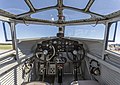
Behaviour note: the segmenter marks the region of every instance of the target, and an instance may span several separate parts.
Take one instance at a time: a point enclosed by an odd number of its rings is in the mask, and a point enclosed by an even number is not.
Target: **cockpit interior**
[[[120,85],[120,37],[119,39],[120,33],[120,4],[119,6],[120,0],[61,0],[0,0],[0,85]]]

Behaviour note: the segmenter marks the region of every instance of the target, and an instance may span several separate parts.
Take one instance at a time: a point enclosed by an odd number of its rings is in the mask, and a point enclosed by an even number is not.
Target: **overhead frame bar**
[[[77,20],[65,21],[61,23],[58,23],[58,21],[54,21],[44,20],[31,18],[25,19],[25,22],[22,18],[20,19],[13,19],[10,21],[15,21],[19,23],[23,23],[34,24],[47,25],[60,26],[60,25],[63,26],[76,25],[80,25],[84,24],[82,25],[89,24],[96,24],[96,21],[98,25],[99,24],[107,22],[111,22],[120,21],[120,12],[116,12],[114,13],[113,13],[109,15],[108,15],[104,17],[108,17],[106,19],[100,18],[93,18],[85,19]]]
[[[85,12],[89,11],[90,7],[91,7],[95,0],[89,0],[89,1],[84,10],[85,10]]]
[[[25,18],[16,19],[12,19],[11,21],[15,21],[19,23],[25,23],[23,22],[30,24],[34,24],[47,25],[60,26],[60,25],[63,26],[75,25],[90,24],[96,24],[97,21],[97,24],[108,22],[113,22],[120,21],[120,11],[116,11],[118,12],[115,12],[105,16],[106,18],[107,19],[101,18],[93,18],[85,19],[77,20],[65,21],[61,23],[58,23],[58,21],[53,21],[45,20],[30,18],[24,20],[26,21],[22,20]]]
[[[20,18],[23,17],[36,13],[45,11],[53,9],[57,9],[59,7],[55,6],[49,6],[51,7],[47,7],[39,9],[35,9],[35,12],[31,11],[17,15],[16,18]],[[67,6],[63,6],[64,9],[67,9],[76,11],[88,14],[100,17],[105,18],[105,17],[106,16],[102,15],[92,12],[89,11],[85,12],[84,9],[81,9],[73,7]]]
[[[9,18],[15,18],[17,16],[9,12],[5,11],[1,9],[0,10],[0,16],[3,16]]]
[[[30,0],[24,0],[30,9],[30,11],[35,12],[35,9]]]
[[[46,25],[57,26],[59,27],[62,26],[78,25],[92,24],[96,24],[96,19],[88,19],[76,20],[68,21],[64,21],[60,23],[57,21],[53,21],[43,20],[31,18],[23,20],[22,19],[20,20],[21,19],[17,20],[19,19],[16,20],[14,19],[10,21],[14,21],[18,23],[32,24]],[[97,24],[105,23],[107,20],[99,19],[98,23]]]
[[[0,21],[5,21],[10,22],[10,19],[12,19],[7,17],[1,16],[0,16]]]
[[[98,19],[98,25],[100,23],[111,22],[120,21],[120,11],[104,16],[106,17],[106,19],[100,18],[93,18],[87,19],[77,20],[65,21],[61,23],[59,23],[56,21],[52,21],[52,22],[47,20],[42,20],[36,19],[38,20],[34,19],[29,19],[25,20],[27,24],[27,22],[30,24],[34,23],[33,22],[38,24],[45,25],[52,25],[57,26],[61,25],[62,26],[75,25],[89,24],[95,24],[97,21]],[[43,22],[45,21],[45,23]],[[28,21],[29,20],[31,21]],[[23,21],[22,20],[22,22],[23,22]],[[47,21],[47,22],[46,23],[46,21]]]
[[[24,18],[26,19],[22,18],[20,19],[11,19],[12,23],[14,21],[17,23],[32,24],[36,24],[43,25],[52,25],[56,26],[55,23],[55,21],[44,20],[40,19],[30,18]]]

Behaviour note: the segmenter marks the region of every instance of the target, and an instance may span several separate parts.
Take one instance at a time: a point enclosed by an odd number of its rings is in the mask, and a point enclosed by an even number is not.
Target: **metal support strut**
[[[58,9],[57,7],[58,13],[58,23],[63,23],[61,22],[65,21],[65,16],[63,14],[63,0],[58,0],[58,3],[57,1],[58,4],[57,5]],[[65,26],[59,26],[59,33],[56,35],[59,37],[64,37],[64,34]]]

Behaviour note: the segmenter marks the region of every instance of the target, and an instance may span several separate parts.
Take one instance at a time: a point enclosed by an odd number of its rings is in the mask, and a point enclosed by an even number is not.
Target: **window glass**
[[[24,0],[0,0],[0,9],[2,9],[11,13],[15,14],[19,14],[29,11],[29,9]]]
[[[5,29],[7,38],[6,40],[9,40],[7,41],[12,40],[11,35],[10,25],[6,22],[5,25],[5,27],[6,31]]]
[[[120,0],[95,0],[95,2],[94,3],[90,9],[91,11],[101,14],[106,15],[119,10],[120,8],[120,3],[119,5],[120,1]]]
[[[0,54],[6,52],[6,51],[12,50],[12,42],[11,41],[7,41],[11,39],[11,31],[10,31],[10,27],[9,24],[7,22],[5,23],[5,30],[4,30],[4,28],[3,28],[3,22],[2,21],[0,21]],[[5,38],[5,32],[4,31],[6,30],[6,38]],[[6,39],[7,38],[7,39]]]
[[[65,32],[65,36],[76,37],[80,38],[84,38],[97,39],[104,39],[104,37],[105,25],[101,24],[97,24],[99,25],[94,26],[96,25],[87,25],[73,26],[67,26]]]
[[[107,49],[113,52],[120,54],[120,22],[118,22],[116,34],[115,41],[113,42],[108,42],[108,46]],[[110,32],[109,35],[110,36],[113,34]]]
[[[113,12],[118,11],[120,8],[120,4],[119,6],[120,0],[108,0],[110,1],[106,0],[95,0],[95,1],[91,7],[90,10],[94,12],[99,13],[104,15],[109,14]],[[29,11],[29,8],[26,4],[24,0],[0,0],[0,9],[2,9],[15,14],[19,14]],[[50,6],[55,6],[57,4],[57,0],[30,0],[35,8],[42,8]],[[64,5],[69,6],[70,6],[83,9],[84,8],[85,8],[87,4],[89,1],[90,0],[63,0]]]
[[[40,19],[53,20],[51,21],[57,20],[57,10],[48,10],[50,11],[39,12],[41,13],[36,13],[31,15],[32,18],[40,18]]]
[[[32,3],[35,8],[41,8],[51,6],[55,6],[57,4],[57,0],[31,0]]]
[[[83,13],[74,11],[72,10],[66,10],[65,8],[64,12],[65,20],[72,20],[85,19],[92,17],[88,14]]]
[[[87,4],[89,0],[62,0],[64,1],[64,5],[70,6],[82,9],[85,8],[85,7]]]
[[[58,30],[55,26],[51,26],[37,25],[33,25],[31,24],[27,26],[28,25],[22,24],[18,24],[17,26],[16,24],[16,29],[17,39],[21,39],[30,38],[36,38],[47,37],[56,36],[56,34],[58,31]]]

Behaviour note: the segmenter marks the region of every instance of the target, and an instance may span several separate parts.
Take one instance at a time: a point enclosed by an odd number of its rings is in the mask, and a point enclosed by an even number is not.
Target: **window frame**
[[[111,42],[115,42],[116,38],[117,31],[118,29],[118,25],[119,21],[115,21],[117,22],[112,22],[108,23],[107,33],[106,38],[105,52],[105,54],[108,53],[106,54],[117,56],[115,57],[120,57],[120,53],[115,52],[109,49],[108,48],[108,43]],[[112,25],[113,24],[115,23],[115,30],[114,31],[113,40],[109,40],[110,30],[110,29]]]
[[[112,40],[109,40],[109,36],[108,38],[108,42],[115,42],[116,34],[118,25],[118,21],[116,22],[113,22],[110,27],[109,29],[108,27],[109,31],[109,32],[108,36],[110,33],[110,29],[112,25],[113,24],[115,23],[115,28],[114,26],[115,30],[114,28],[114,34]]]
[[[6,27],[6,26],[5,22],[6,23],[10,24],[7,22],[2,21],[3,28],[5,40],[7,42],[8,41],[12,41],[12,35],[10,35],[11,37],[11,39],[8,39]],[[10,25],[9,24],[9,26],[10,26]],[[11,32],[11,29],[10,30]]]
[[[3,37],[5,41],[6,42],[10,42],[12,44],[4,44],[6,45],[10,45],[11,47],[11,48],[7,50],[3,50],[3,52],[0,52],[0,54],[5,54],[12,51],[13,49],[12,34],[11,27],[9,22],[5,21],[0,21],[1,23],[2,28],[1,26],[2,30],[3,28]],[[8,28],[10,31],[10,35],[11,39],[8,39],[7,31],[6,27],[6,23],[8,23],[9,27]]]

